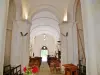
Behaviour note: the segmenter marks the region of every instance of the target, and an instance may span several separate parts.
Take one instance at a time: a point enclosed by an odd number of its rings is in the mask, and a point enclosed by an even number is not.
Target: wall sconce
[[[67,22],[68,21],[67,10],[64,14],[63,22]]]
[[[22,15],[23,19],[27,20],[28,18],[28,7],[29,9],[28,4],[28,0],[21,0],[22,2]]]
[[[25,15],[25,19],[27,20],[28,19],[28,15],[26,13]]]
[[[26,21],[28,18],[28,12],[26,8],[23,8],[23,17]]]

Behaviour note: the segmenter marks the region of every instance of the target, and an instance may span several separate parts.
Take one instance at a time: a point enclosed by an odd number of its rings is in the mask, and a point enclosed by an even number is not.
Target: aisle
[[[50,71],[49,67],[47,63],[42,63],[40,69],[39,75],[64,75],[62,74],[51,74]]]

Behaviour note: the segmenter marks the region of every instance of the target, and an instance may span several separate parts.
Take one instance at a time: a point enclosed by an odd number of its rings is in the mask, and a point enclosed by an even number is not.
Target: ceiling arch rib
[[[34,16],[32,19],[32,21],[35,19],[43,17],[46,18],[52,19],[58,22],[59,22],[58,18],[56,17],[57,16],[52,13],[53,12],[47,11],[46,10],[44,11],[39,12],[35,15]]]
[[[35,35],[34,33],[32,37],[31,35],[31,40],[32,40],[37,36],[41,35],[42,34],[46,34],[47,35],[48,34],[52,36],[53,38],[54,36],[55,42],[59,41],[59,37],[58,39],[57,34],[54,35],[54,33],[53,35],[51,31],[44,30],[40,30],[42,31],[36,31]]]
[[[55,16],[58,20],[59,22],[61,18],[60,16],[60,12],[57,8],[52,5],[46,4],[42,4],[34,6],[34,10],[30,11],[29,15],[30,13],[29,18],[29,20],[32,20],[34,16],[41,12],[47,11],[48,12],[52,13],[54,16],[55,14]]]
[[[53,36],[53,38],[54,36],[57,41],[58,41],[60,37],[59,38],[59,33],[57,33],[57,31],[51,27],[52,28],[43,26],[42,27],[38,27],[33,30],[32,31],[30,37],[33,38],[38,35],[42,34],[46,33],[44,34],[49,34]]]
[[[56,21],[58,23],[59,23],[58,20],[54,19],[55,18],[45,17],[38,17],[40,18],[36,18],[31,21],[34,21],[40,19],[48,19]]]
[[[59,25],[58,27],[59,22],[57,18],[53,13],[46,11],[41,11],[43,12],[39,12],[35,15],[34,16],[32,19],[32,25],[30,31],[30,35],[31,33],[30,38],[31,39],[36,38],[34,37],[45,33],[46,34],[48,34],[54,37],[57,43],[58,39],[59,41],[60,36],[60,32]]]
[[[58,22],[55,21],[51,19],[45,18],[40,18],[32,22],[32,24],[31,28],[33,29],[35,26],[40,25],[49,25],[57,29],[58,31],[59,29]]]
[[[39,26],[35,26],[32,30],[31,28],[30,34],[31,33],[37,29],[38,29],[41,28],[39,29],[43,28],[44,30],[48,28],[49,28],[56,31],[59,35],[60,33],[60,31],[53,27],[48,25],[37,25]],[[50,31],[51,31],[51,30],[50,29]]]
[[[60,30],[57,22],[53,20],[45,18],[46,19],[38,19],[32,22],[33,26],[32,24],[30,32],[37,27],[42,26],[49,26],[57,30],[57,32],[61,33],[60,32]]]

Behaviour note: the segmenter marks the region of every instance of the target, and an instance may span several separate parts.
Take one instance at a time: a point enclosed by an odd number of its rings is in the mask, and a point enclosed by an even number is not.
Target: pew
[[[49,64],[53,61],[57,60],[57,58],[55,57],[48,57],[47,60],[49,66],[51,65]]]
[[[3,75],[11,75],[11,65],[6,65],[8,66],[4,66]]]
[[[78,67],[73,64],[63,64],[65,65],[61,65],[65,67],[65,75],[78,75]]]
[[[11,75],[22,75],[21,70],[21,65],[19,65],[17,66],[12,69],[11,70]]]
[[[6,65],[8,66],[4,66],[4,71],[3,75],[22,75],[21,70],[21,65],[19,65],[15,67],[11,67],[11,65]]]
[[[42,58],[43,57],[36,57],[32,58],[30,57],[29,61],[29,65],[30,67],[35,66],[40,67],[41,66]]]
[[[61,73],[61,63],[60,59],[59,59],[55,57],[48,57],[48,60],[47,60],[51,73],[57,72],[55,73]]]

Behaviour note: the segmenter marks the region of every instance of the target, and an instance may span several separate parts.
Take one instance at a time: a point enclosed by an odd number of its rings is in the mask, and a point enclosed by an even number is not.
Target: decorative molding
[[[33,27],[31,31],[30,32],[30,33],[37,28],[43,26],[50,27],[57,31],[59,33],[58,29],[50,25],[38,25],[34,27]],[[59,28],[59,30],[60,30],[60,29]]]
[[[58,19],[60,22],[60,15],[59,17],[60,13],[58,12],[60,12],[57,8],[52,5],[46,4],[41,4],[39,5],[34,7],[34,11],[33,11],[30,13],[29,18],[30,19],[32,20],[32,17],[35,17],[33,16],[40,12],[44,11],[48,11],[54,14]]]
[[[31,20],[34,21],[38,19],[44,18],[49,19],[51,19],[57,22],[58,23],[60,22],[55,19],[48,17],[39,17]]]

